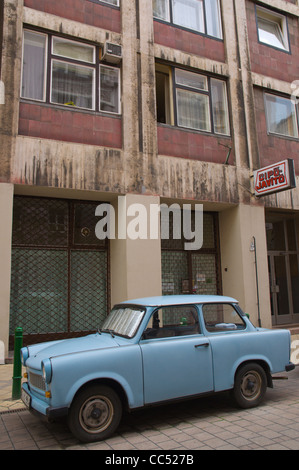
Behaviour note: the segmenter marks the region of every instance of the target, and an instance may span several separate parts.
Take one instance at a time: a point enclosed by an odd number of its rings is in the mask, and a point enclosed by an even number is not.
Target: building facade
[[[0,128],[1,137],[0,162],[1,265],[0,270],[0,338],[7,354],[12,345],[15,327],[23,327],[25,343],[73,336],[96,330],[112,305],[122,300],[162,294],[195,293],[222,294],[236,297],[254,324],[266,327],[294,326],[299,323],[299,106],[299,6],[297,0],[152,0],[38,0],[3,0],[0,9],[0,77],[1,81]],[[203,208],[203,244],[200,249],[185,250],[184,238],[149,236],[150,223],[146,224],[147,236],[117,236],[101,239],[95,235],[100,207],[112,207],[118,229],[134,221],[135,209],[142,206],[147,214],[161,205],[181,207],[185,204],[195,211],[199,203]],[[254,195],[254,171],[289,159],[294,162],[296,187],[260,197]]]

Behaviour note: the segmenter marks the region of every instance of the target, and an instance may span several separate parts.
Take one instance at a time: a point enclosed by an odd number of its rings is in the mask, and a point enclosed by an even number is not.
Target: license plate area
[[[29,409],[31,406],[31,398],[29,394],[23,389],[21,391],[21,399],[26,407],[27,408]]]

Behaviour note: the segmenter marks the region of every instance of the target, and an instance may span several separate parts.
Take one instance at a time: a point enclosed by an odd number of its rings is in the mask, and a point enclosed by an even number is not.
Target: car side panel
[[[52,358],[53,376],[51,390],[52,398],[50,406],[69,407],[76,393],[83,385],[94,380],[101,379],[110,379],[116,381],[124,390],[128,399],[129,407],[132,408],[143,406],[143,378],[141,353],[138,345],[135,344],[126,346],[85,352],[78,355],[78,362],[75,361],[76,354],[61,356]]]
[[[290,333],[286,330],[258,330],[254,332],[241,332],[243,333],[230,332],[219,334],[209,335],[213,358],[215,391],[227,390],[233,388],[235,373],[240,364],[250,361],[263,361],[268,365],[271,374],[279,372],[285,371],[285,366],[288,364],[290,355]]]

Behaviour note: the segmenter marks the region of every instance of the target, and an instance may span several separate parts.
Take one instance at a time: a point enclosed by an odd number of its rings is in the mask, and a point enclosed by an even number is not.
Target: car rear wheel
[[[259,405],[262,401],[265,395],[267,387],[267,379],[266,374],[263,368],[259,364],[251,363],[243,366],[239,369],[237,373],[235,378],[235,382],[233,391],[233,395],[238,406],[242,408],[251,408]]]
[[[114,433],[118,426],[122,415],[122,406],[120,398],[112,388],[105,386],[99,386],[95,385],[89,387],[78,394],[72,403],[68,417],[68,423],[70,430],[80,441],[89,442],[106,439]]]

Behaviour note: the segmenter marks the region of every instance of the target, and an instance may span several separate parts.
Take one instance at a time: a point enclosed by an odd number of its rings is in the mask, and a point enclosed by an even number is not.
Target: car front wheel
[[[236,375],[233,393],[236,402],[239,407],[244,408],[251,408],[259,405],[262,401],[265,395],[267,387],[267,379],[266,374],[263,368],[259,364],[251,363],[245,365],[239,369]]]
[[[106,386],[94,385],[80,392],[75,398],[71,406],[68,417],[68,423],[70,430],[80,441],[87,442],[91,442],[105,439],[111,436],[117,428],[121,419],[122,413],[122,406],[120,398],[112,388]]]

